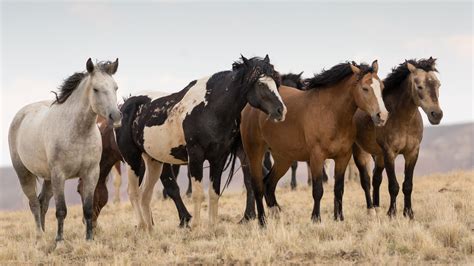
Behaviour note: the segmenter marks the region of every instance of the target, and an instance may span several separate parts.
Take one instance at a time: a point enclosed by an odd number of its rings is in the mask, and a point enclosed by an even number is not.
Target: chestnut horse
[[[293,161],[309,161],[311,166],[314,204],[312,215],[312,221],[321,221],[320,212],[320,203],[323,193],[322,177],[324,160],[330,158],[335,160],[335,182],[334,219],[343,221],[342,204],[344,173],[351,156],[351,148],[355,140],[356,129],[351,120],[358,107],[369,114],[377,126],[382,126],[385,122],[387,114],[382,98],[382,86],[377,74],[378,64],[375,60],[370,67],[365,64],[345,63],[339,64],[305,81],[307,90],[303,91],[284,86],[280,86],[280,93],[288,111],[286,120],[276,124],[270,120],[260,111],[247,105],[242,113],[241,131],[243,146],[248,157],[260,224],[265,226],[265,214],[262,200],[264,193],[267,204],[270,208],[279,209],[275,196],[275,190],[277,182],[288,169]],[[263,180],[262,171],[262,161],[264,154],[267,149],[271,150],[274,160],[274,164],[271,170]]]
[[[397,155],[402,154],[405,160],[405,180],[403,184],[403,192],[405,198],[403,216],[413,219],[413,212],[411,204],[412,183],[414,170],[417,160],[423,133],[423,122],[418,107],[422,108],[427,115],[430,123],[436,125],[440,123],[443,114],[438,101],[440,83],[434,72],[438,72],[435,67],[436,59],[408,60],[394,68],[384,81],[385,87],[383,94],[383,98],[389,112],[389,117],[384,127],[376,128],[365,113],[357,111],[354,119],[357,126],[357,139],[354,148],[354,158],[360,173],[361,184],[364,190],[368,209],[379,206],[379,189],[382,179],[382,174],[384,167],[388,175],[390,199],[390,206],[387,214],[392,218],[396,213],[396,198],[399,191],[399,185],[396,179],[394,167],[394,161]],[[375,167],[373,173],[373,204],[370,197],[370,178],[367,170],[371,159],[371,154],[375,159]]]

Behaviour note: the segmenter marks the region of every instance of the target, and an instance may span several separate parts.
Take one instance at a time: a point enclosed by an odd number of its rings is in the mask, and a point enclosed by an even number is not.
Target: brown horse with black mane
[[[423,133],[423,122],[418,107],[422,108],[427,115],[431,124],[436,125],[440,123],[443,113],[438,102],[440,82],[436,76],[437,71],[435,67],[436,60],[430,57],[429,59],[415,60],[409,60],[393,69],[384,81],[385,88],[383,92],[383,98],[389,112],[389,117],[384,127],[374,127],[368,115],[359,110],[354,117],[357,126],[357,145],[354,145],[354,158],[360,173],[361,183],[365,193],[367,204],[369,210],[373,207],[379,207],[379,189],[382,179],[382,173],[385,166],[389,182],[390,206],[387,214],[391,217],[396,215],[396,198],[399,191],[399,185],[396,179],[394,167],[394,161],[397,155],[402,154],[405,160],[405,180],[403,184],[403,191],[405,198],[403,215],[413,219],[414,215],[411,204],[412,182],[414,169],[416,164]],[[367,169],[372,158],[371,154],[375,160],[375,167],[373,173],[373,204],[370,197],[370,179]]]
[[[275,123],[267,118],[264,113],[248,105],[243,110],[242,115],[241,130],[243,145],[249,160],[252,182],[256,200],[259,221],[261,225],[265,225],[265,214],[262,200],[264,193],[267,204],[270,208],[280,209],[275,197],[275,190],[277,182],[288,169],[293,161],[309,161],[313,180],[313,192],[314,206],[312,214],[312,221],[320,221],[320,203],[323,193],[322,177],[324,160],[329,158],[335,160],[335,182],[334,219],[343,220],[342,204],[344,173],[351,156],[351,151],[356,135],[356,128],[352,121],[353,116],[358,107],[370,115],[377,126],[382,126],[387,116],[381,93],[383,87],[377,75],[378,64],[375,60],[370,67],[364,64],[344,63],[335,66],[306,81],[307,90],[303,91],[284,86],[280,86],[280,94],[288,110],[285,122]],[[274,164],[267,176],[263,180],[262,169],[262,159],[266,149],[270,149],[274,160]]]

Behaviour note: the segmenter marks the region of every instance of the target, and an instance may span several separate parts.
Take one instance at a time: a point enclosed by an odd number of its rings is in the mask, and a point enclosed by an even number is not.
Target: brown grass
[[[331,219],[333,204],[332,184],[326,185],[322,205],[322,225],[309,222],[312,205],[311,190],[303,185],[295,192],[285,188],[278,188],[278,197],[283,210],[279,219],[270,219],[268,228],[263,230],[254,222],[244,225],[236,224],[242,214],[245,196],[241,193],[225,194],[220,201],[219,223],[212,229],[207,224],[207,213],[205,213],[201,227],[196,229],[179,229],[176,211],[172,201],[156,200],[152,203],[155,225],[152,235],[136,231],[134,218],[129,201],[118,205],[109,205],[104,209],[99,221],[99,227],[94,242],[89,243],[84,240],[85,228],[81,220],[82,215],[80,206],[70,207],[65,223],[65,243],[51,252],[56,226],[54,209],[48,212],[45,240],[35,244],[34,222],[30,210],[0,213],[0,263],[49,263],[126,264],[139,263],[148,264],[205,263],[273,263],[278,264],[297,263],[462,263],[469,264],[473,262],[474,237],[474,172],[456,172],[415,178],[413,198],[415,221],[409,221],[401,216],[404,195],[400,192],[398,204],[399,217],[390,221],[386,216],[388,197],[386,179],[382,185],[382,208],[377,218],[370,220],[367,215],[362,191],[359,184],[347,183],[344,198],[345,222],[335,222]],[[187,200],[186,204],[191,208],[191,202]]]

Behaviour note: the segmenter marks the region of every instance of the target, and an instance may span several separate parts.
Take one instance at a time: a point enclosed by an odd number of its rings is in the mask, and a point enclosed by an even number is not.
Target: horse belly
[[[50,179],[50,174],[44,142],[43,136],[42,123],[46,114],[46,108],[25,116],[18,130],[17,137],[17,151],[23,165],[31,172],[35,175],[46,179]]]
[[[143,136],[144,140],[143,144],[145,152],[156,160],[161,162],[173,164],[183,164],[187,163],[187,160],[182,160],[185,158],[178,158],[174,155],[173,151],[177,149],[183,149],[186,145],[183,128],[179,123],[170,123],[167,121],[163,124],[149,127],[145,126]]]

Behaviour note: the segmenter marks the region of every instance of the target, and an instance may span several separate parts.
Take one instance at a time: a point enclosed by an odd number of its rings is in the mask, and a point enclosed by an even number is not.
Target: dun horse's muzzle
[[[428,114],[428,118],[429,122],[433,125],[438,125],[440,123],[443,116],[443,111],[441,110],[437,111],[432,111]]]

